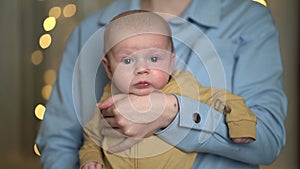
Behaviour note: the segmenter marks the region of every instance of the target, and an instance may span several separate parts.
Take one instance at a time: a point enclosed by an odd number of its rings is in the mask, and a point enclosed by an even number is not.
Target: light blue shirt
[[[278,33],[269,10],[260,4],[251,1],[229,0],[224,1],[218,0],[194,0],[187,10],[180,16],[190,23],[182,22],[175,19],[169,21],[174,35],[174,45],[177,58],[177,67],[192,71],[203,86],[226,88],[235,94],[245,98],[247,106],[257,115],[257,140],[250,144],[237,144],[232,142],[228,136],[228,130],[223,116],[206,105],[187,98],[177,96],[180,104],[180,111],[172,123],[167,128],[156,133],[159,137],[185,151],[195,151],[199,153],[192,168],[197,169],[247,169],[258,168],[259,164],[271,164],[278,156],[285,143],[286,138],[284,124],[287,113],[287,100],[283,88],[283,70],[281,60]],[[112,17],[126,10],[139,9],[139,0],[117,0],[107,7],[89,16],[76,27],[68,41],[63,55],[61,67],[50,99],[36,141],[41,152],[41,162],[44,169],[79,169],[78,151],[83,141],[82,128],[74,107],[72,89],[73,73],[77,58],[81,49],[94,32],[109,22]],[[101,65],[97,75],[95,92],[97,99],[101,96],[103,86],[108,80]],[[195,113],[199,114],[201,119],[200,123],[194,122],[193,117]],[[195,28],[204,34],[195,34]]]

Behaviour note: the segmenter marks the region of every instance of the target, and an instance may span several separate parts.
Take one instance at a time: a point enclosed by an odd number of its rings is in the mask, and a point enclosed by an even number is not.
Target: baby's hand
[[[248,144],[254,142],[252,141],[256,141],[252,138],[248,137],[242,137],[240,138],[235,138],[231,139],[236,143],[243,144]]]
[[[90,163],[86,163],[83,167],[82,169],[102,169],[102,164],[100,164],[96,162],[88,162]]]

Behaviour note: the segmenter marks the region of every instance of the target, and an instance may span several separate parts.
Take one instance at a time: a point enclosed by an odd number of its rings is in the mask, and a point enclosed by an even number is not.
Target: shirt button
[[[193,121],[196,123],[200,123],[201,119],[200,115],[198,113],[194,113],[193,116]]]

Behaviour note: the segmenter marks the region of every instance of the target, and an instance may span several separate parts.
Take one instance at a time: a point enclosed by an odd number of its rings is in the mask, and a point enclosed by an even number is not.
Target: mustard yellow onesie
[[[100,115],[96,112],[91,120],[84,127],[84,131],[85,141],[79,152],[80,163],[81,169],[87,162],[97,162],[103,164],[103,169],[132,169],[136,168],[145,169],[172,169],[177,168],[184,169],[188,169],[192,168],[197,152],[184,152],[170,145],[154,135],[144,139],[140,142],[125,151],[115,154],[111,154],[107,153],[106,149],[122,141],[122,139],[109,137],[103,137],[100,133],[100,129],[99,125]],[[232,138],[247,137],[256,138],[256,117],[246,105],[244,98],[234,95],[225,89],[203,88],[190,72],[175,71],[172,75],[170,82],[160,91],[166,94],[175,94],[191,98],[207,104],[211,106],[215,109],[225,114],[229,132],[229,137]],[[104,100],[111,95],[111,86],[109,83],[105,88],[101,100]]]

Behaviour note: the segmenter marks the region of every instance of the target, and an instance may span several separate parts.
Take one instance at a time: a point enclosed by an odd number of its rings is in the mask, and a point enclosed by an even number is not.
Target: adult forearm
[[[250,164],[268,164],[272,162],[276,159],[285,143],[284,121],[281,116],[276,116],[273,114],[280,114],[285,111],[284,108],[278,109],[277,112],[270,112],[270,110],[259,108],[252,108],[252,111],[258,116],[257,127],[257,140],[250,144],[237,144],[231,141],[231,140],[228,136],[228,129],[224,121],[224,116],[220,120],[212,119],[216,116],[205,116],[205,113],[215,113],[213,109],[209,109],[205,110],[205,105],[189,99],[189,105],[199,105],[197,109],[191,109],[191,106],[186,105],[181,108],[180,114],[175,119],[167,128],[157,133],[157,135],[169,143],[172,144],[181,149],[188,152],[195,151],[201,153],[206,153],[215,154],[223,157]],[[192,113],[188,112],[206,112],[204,113],[200,114],[201,120],[199,124],[192,121]],[[190,126],[185,125],[183,121],[190,121]],[[209,121],[216,124],[207,123]],[[284,96],[282,100],[284,101]]]

